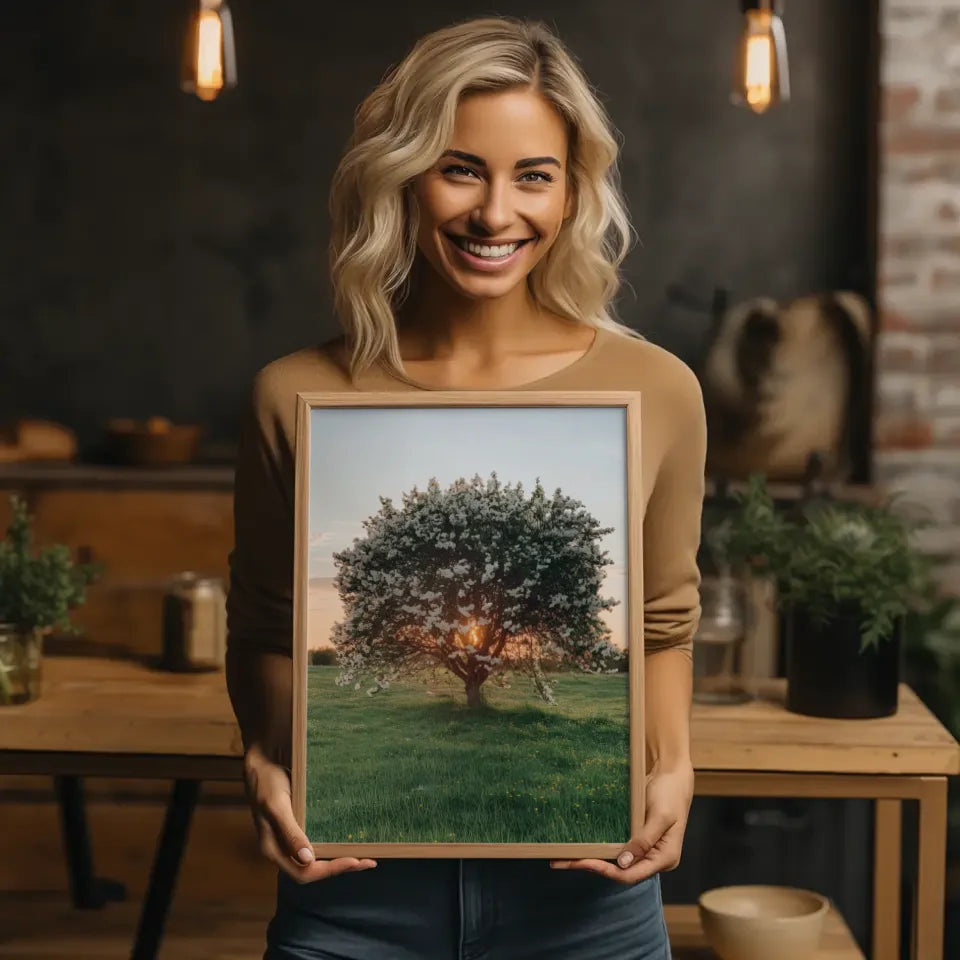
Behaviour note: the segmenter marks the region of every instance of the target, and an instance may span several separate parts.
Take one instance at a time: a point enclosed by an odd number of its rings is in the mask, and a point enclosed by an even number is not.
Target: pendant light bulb
[[[236,61],[231,14],[226,0],[199,0],[198,9],[191,22],[186,45],[181,86],[183,90],[195,94],[200,100],[213,101],[223,90],[236,86]]]
[[[777,0],[741,0],[744,22],[737,53],[731,98],[734,103],[745,105],[755,113],[761,114],[774,105],[789,100],[789,79],[785,33],[781,17],[783,5]]]

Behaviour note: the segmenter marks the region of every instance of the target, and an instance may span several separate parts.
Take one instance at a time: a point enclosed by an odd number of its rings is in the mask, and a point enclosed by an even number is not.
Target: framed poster
[[[605,392],[405,392],[298,394],[294,587],[293,808],[318,857],[615,857],[642,826],[644,809],[642,522],[640,394]]]

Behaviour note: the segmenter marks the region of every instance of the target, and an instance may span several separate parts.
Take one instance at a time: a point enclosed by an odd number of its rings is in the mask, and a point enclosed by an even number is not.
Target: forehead
[[[457,108],[451,147],[476,154],[491,163],[501,159],[513,162],[520,157],[552,155],[563,161],[567,148],[567,136],[566,125],[557,110],[540,94],[530,90],[517,89],[505,91],[469,93],[461,99]]]

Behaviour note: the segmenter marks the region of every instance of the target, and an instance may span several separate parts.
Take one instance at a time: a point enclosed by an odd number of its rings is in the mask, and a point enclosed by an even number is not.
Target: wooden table
[[[960,773],[960,746],[907,685],[901,685],[898,713],[891,717],[868,720],[829,720],[796,715],[784,710],[785,681],[770,681],[755,702],[732,706],[695,705],[692,725],[693,755],[697,776],[696,792],[701,795],[775,797],[867,798],[875,801],[872,960],[899,960],[902,804],[905,799],[918,802],[918,859],[911,932],[911,960],[943,960],[947,823],[947,776]]]
[[[176,674],[153,669],[139,662],[100,658],[48,657],[44,660],[41,698],[29,704],[0,707],[0,774],[40,774],[54,777],[61,812],[72,900],[78,908],[96,908],[126,895],[121,885],[95,877],[85,815],[83,777],[96,776],[173,780],[173,784],[142,907],[131,955],[132,960],[156,960],[192,816],[203,780],[242,780],[242,742],[229,702],[223,672]]]
[[[82,777],[89,776],[161,778],[174,781],[132,952],[133,960],[148,960],[157,954],[199,785],[204,780],[236,780],[242,774],[242,746],[221,673],[178,675],[154,670],[133,661],[49,656],[45,661],[42,698],[31,704],[2,708],[0,728],[0,772],[55,776],[62,805],[74,902],[93,907],[119,892],[94,878],[83,812]],[[731,706],[694,705],[693,739],[698,795],[870,798],[876,802],[874,885],[873,960],[896,960],[899,952],[902,801],[919,802],[918,880],[913,913],[913,957],[917,960],[942,960],[945,872],[947,775],[960,773],[960,747],[907,686],[901,688],[901,709],[895,717],[866,721],[829,721],[789,714],[783,707],[784,685],[774,681],[757,702]],[[679,960],[707,957],[693,908],[670,905],[665,911]],[[819,960],[853,960],[862,956],[841,918],[833,913]]]

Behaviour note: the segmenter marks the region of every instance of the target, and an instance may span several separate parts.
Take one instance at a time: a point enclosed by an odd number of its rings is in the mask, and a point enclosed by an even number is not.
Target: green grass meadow
[[[488,683],[483,687],[486,704],[477,711],[467,708],[462,684],[454,679],[394,684],[375,696],[334,684],[339,669],[333,665],[308,667],[306,831],[313,842],[421,842],[497,843],[616,842],[629,838],[627,674],[595,676],[569,672],[549,677],[558,702],[554,707],[539,702],[527,678],[513,677],[510,690]]]

